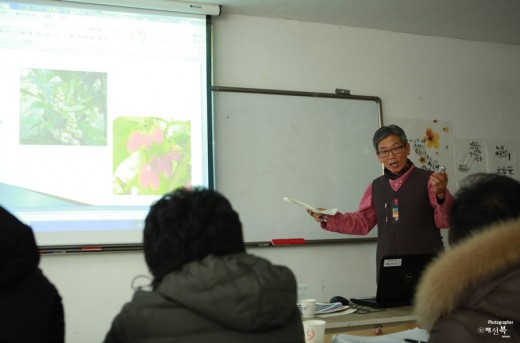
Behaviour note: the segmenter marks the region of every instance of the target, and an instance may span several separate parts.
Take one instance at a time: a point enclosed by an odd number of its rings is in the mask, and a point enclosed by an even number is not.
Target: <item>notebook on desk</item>
[[[380,262],[380,268],[376,296],[364,298],[350,298],[351,302],[355,304],[379,308],[402,306],[407,306],[412,304],[415,290],[423,270],[437,254],[416,254],[414,255],[400,255],[383,257]]]

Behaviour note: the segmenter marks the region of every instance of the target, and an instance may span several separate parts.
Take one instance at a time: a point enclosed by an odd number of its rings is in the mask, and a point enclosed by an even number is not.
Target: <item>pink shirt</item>
[[[326,230],[348,234],[361,235],[367,235],[377,224],[376,212],[372,198],[372,183],[370,183],[366,189],[360,203],[359,207],[356,212],[346,213],[338,213],[333,216],[327,216],[327,222],[322,222],[321,227]],[[443,204],[438,204],[434,186],[429,180],[428,185],[428,190],[430,203],[434,211],[434,219],[437,227],[442,228],[448,228],[449,224],[448,217],[448,210],[454,199],[448,189]],[[411,171],[416,167],[412,166],[406,173],[399,178],[395,180],[388,179],[390,185],[394,191],[397,191],[406,181],[409,176]]]

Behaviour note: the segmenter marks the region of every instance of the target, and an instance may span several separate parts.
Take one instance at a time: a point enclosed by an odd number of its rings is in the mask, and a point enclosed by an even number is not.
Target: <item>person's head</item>
[[[374,134],[373,139],[373,143],[378,159],[385,167],[387,169],[394,174],[399,172],[406,166],[410,152],[410,147],[404,130],[398,126],[394,125],[380,127]]]
[[[468,176],[463,182],[462,186],[455,195],[454,201],[449,210],[449,218],[450,224],[449,237],[450,245],[455,244],[474,234],[480,230],[497,222],[513,219],[520,217],[520,182],[504,175],[481,173],[476,173]]]
[[[16,217],[6,209],[0,206],[0,285],[19,279],[32,272],[38,268],[40,257],[38,249],[32,229],[27,225],[23,223]]]
[[[144,253],[146,262],[154,278],[153,285],[157,286],[166,274],[179,270],[186,264],[190,262],[200,260],[209,255],[223,255],[244,252],[245,248],[243,240],[242,225],[237,214],[233,209],[229,201],[222,195],[215,191],[202,188],[196,188],[190,189],[180,188],[165,195],[152,206],[146,218],[143,237]]]

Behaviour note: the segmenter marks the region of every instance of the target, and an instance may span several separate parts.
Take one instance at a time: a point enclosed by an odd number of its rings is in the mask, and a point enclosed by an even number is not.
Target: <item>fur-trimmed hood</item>
[[[420,327],[430,331],[439,318],[450,316],[463,305],[467,308],[472,309],[488,306],[492,309],[504,307],[496,304],[490,304],[482,305],[482,300],[490,294],[495,287],[494,283],[500,283],[506,279],[508,283],[517,278],[503,278],[502,276],[510,272],[518,273],[520,269],[520,221],[516,220],[498,224],[477,234],[448,250],[437,258],[426,270],[417,289],[415,300],[415,309]],[[519,291],[505,297],[501,296],[496,298],[508,298],[503,301],[515,305],[520,299],[520,284],[518,286]],[[493,284],[484,291],[480,291],[482,284]],[[509,318],[520,320],[520,311],[517,310],[519,318]]]

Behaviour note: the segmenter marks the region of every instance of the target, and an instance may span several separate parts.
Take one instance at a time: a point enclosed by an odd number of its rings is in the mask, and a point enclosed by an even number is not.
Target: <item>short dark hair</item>
[[[483,173],[478,173],[467,176],[464,180],[461,187],[455,195],[454,201],[449,210],[449,220],[450,224],[449,237],[450,244],[455,244],[474,234],[476,232],[497,222],[511,220],[520,217],[520,182],[507,176],[499,174]]]
[[[192,189],[180,188],[165,195],[152,206],[146,218],[143,236],[144,253],[146,262],[154,278],[153,283],[154,288],[161,282],[164,276],[174,271],[178,271],[186,264],[193,261],[200,260],[209,255],[224,255],[245,252],[245,246],[243,240],[242,225],[237,214],[233,209],[229,201],[217,191],[197,187]]]
[[[378,147],[378,143],[382,140],[391,135],[398,135],[403,144],[407,144],[408,142],[407,136],[402,128],[396,125],[389,125],[387,126],[383,126],[377,130],[376,131],[373,136],[373,144],[376,151],[377,151]]]

